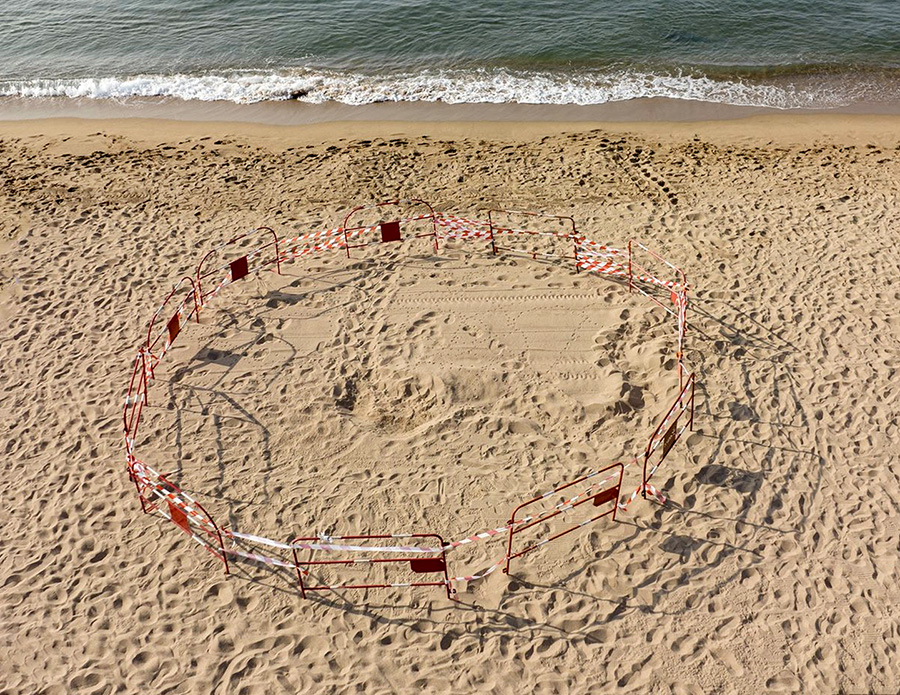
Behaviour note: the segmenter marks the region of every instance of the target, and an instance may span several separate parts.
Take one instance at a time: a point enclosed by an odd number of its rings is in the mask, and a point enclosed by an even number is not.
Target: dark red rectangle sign
[[[230,263],[232,281],[238,280],[248,275],[249,269],[247,256],[243,256]]]
[[[170,343],[174,342],[175,338],[178,334],[180,330],[180,317],[177,312],[169,321],[167,325],[169,338]]]
[[[400,224],[399,221],[384,222],[380,226],[382,242],[389,242],[401,240]]]
[[[678,418],[677,418],[666,432],[664,436],[662,458],[664,459],[669,451],[677,440],[678,432],[677,428],[678,422]]]
[[[443,572],[445,569],[445,562],[443,558],[437,557],[439,558],[430,558],[410,559],[411,572],[422,573]]]
[[[615,487],[603,491],[594,497],[593,502],[593,506],[600,506],[604,504],[617,499],[619,488]]]

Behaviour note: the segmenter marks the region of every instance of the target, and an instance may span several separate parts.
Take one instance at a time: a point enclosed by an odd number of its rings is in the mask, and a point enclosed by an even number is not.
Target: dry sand
[[[900,506],[897,423],[900,121],[890,117],[766,117],[740,121],[672,125],[360,123],[295,128],[144,121],[32,121],[0,125],[0,439],[4,504],[0,510],[0,693],[528,692],[741,693],[896,693],[900,687]],[[334,226],[345,209],[399,193],[426,199],[445,212],[481,218],[491,206],[572,214],[588,237],[617,246],[637,237],[684,267],[694,289],[687,360],[698,372],[696,431],[679,442],[654,480],[670,499],[664,507],[639,499],[614,523],[602,521],[517,561],[512,574],[459,585],[459,602],[450,602],[439,589],[335,591],[302,601],[290,575],[237,564],[232,576],[172,524],[141,512],[124,470],[120,408],[133,353],[162,297],[207,248],[263,222],[284,235]],[[450,244],[437,254],[422,241],[344,256],[325,254],[234,285],[182,336],[157,376],[138,449],[144,461],[172,475],[231,527],[284,540],[305,533],[438,531],[448,540],[504,522],[515,503],[590,469],[637,455],[675,393],[673,322],[661,310],[606,279],[520,258],[490,257],[482,244]],[[502,539],[450,554],[454,575],[478,571],[504,552]],[[629,492],[639,479],[633,465],[625,477]]]

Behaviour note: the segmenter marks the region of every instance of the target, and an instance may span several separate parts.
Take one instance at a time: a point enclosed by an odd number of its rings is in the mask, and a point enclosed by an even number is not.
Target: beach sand
[[[900,118],[888,116],[764,116],[711,123],[336,123],[289,127],[168,121],[51,119],[0,123],[0,449],[3,455],[0,572],[0,693],[433,693],[760,693],[892,693],[900,689],[900,498],[898,473]],[[685,359],[697,376],[696,419],[653,478],[668,502],[637,499],[624,511],[515,560],[511,573],[458,584],[458,602],[438,588],[325,591],[303,601],[292,574],[235,562],[232,575],[169,521],[142,512],[125,471],[121,408],[134,355],[151,316],[177,279],[193,272],[202,254],[247,229],[267,224],[282,237],[336,226],[356,204],[398,196],[423,198],[445,213],[483,220],[491,207],[571,215],[587,237],[620,248],[635,238],[683,268],[693,289]],[[283,540],[302,535],[424,531],[452,540],[505,523],[513,506],[584,472],[638,456],[677,392],[674,321],[662,309],[607,278],[510,255],[491,256],[483,242],[453,242],[435,252],[426,238],[408,243],[307,257],[229,287],[182,335],[156,375],[137,448],[140,459],[174,478],[227,527]],[[447,553],[454,576],[482,571],[506,552],[503,537]],[[641,480],[635,463],[626,470],[623,496]],[[367,577],[365,567],[333,572],[340,579]]]

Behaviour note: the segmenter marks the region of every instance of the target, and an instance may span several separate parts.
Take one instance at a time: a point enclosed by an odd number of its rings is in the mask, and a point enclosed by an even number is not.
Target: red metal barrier
[[[438,541],[438,548],[442,548],[439,555],[432,557],[420,557],[358,558],[327,560],[311,560],[300,562],[297,549],[293,547],[292,552],[302,597],[306,599],[306,592],[339,589],[354,589],[441,586],[445,586],[448,598],[452,599],[454,591],[451,587],[442,537],[436,534],[427,534],[413,533],[400,536],[388,534],[376,535],[362,535],[340,536],[339,540],[379,540],[403,538],[432,538]],[[308,573],[307,567],[372,564],[385,564],[388,563],[409,563],[410,571],[417,574],[430,573],[442,573],[444,578],[438,581],[393,583],[371,583],[310,586],[304,583],[303,575]],[[321,537],[297,537],[290,544],[321,542]]]
[[[350,258],[350,248],[362,248],[374,243],[383,243],[403,240],[401,224],[405,224],[413,221],[430,220],[432,229],[431,233],[416,234],[411,238],[432,238],[435,252],[438,252],[436,213],[430,204],[420,199],[397,199],[357,207],[351,210],[345,217],[341,227],[343,231],[347,257]],[[381,222],[376,225],[348,227],[350,219],[359,212],[391,206],[425,206],[429,213],[416,217]],[[377,228],[380,232],[380,240],[374,241],[366,241],[355,244],[350,243],[351,236],[360,236],[366,233],[375,231]]]
[[[655,430],[649,441],[644,454],[642,496],[647,499],[647,485],[654,474],[685,429],[693,429],[695,382],[694,373],[687,376],[687,382],[677,398]],[[659,460],[648,473],[648,464],[655,453],[660,447],[662,443],[662,452]],[[688,422],[679,428],[680,415],[688,412]]]
[[[678,343],[676,354],[679,390],[683,389],[683,349],[688,297],[688,286],[684,272],[661,256],[635,240],[628,240],[628,284],[630,292],[638,291],[676,318],[678,325]],[[635,249],[642,250],[664,265],[673,272],[676,280],[667,280],[661,279],[646,268],[635,261]],[[659,295],[668,291],[673,307],[662,301]]]
[[[579,247],[582,237],[578,234],[574,219],[568,216],[551,215],[538,212],[493,209],[488,211],[489,232],[492,251],[495,256],[499,250],[527,255],[534,259],[540,258],[569,258],[574,260],[576,271],[580,271],[579,262]],[[520,235],[561,239],[571,242],[573,249],[573,255],[554,253],[547,253],[531,250],[501,245],[497,243],[497,237],[502,234]],[[494,215],[520,215],[564,222],[571,227],[571,232],[547,232],[501,227],[495,224]]]
[[[514,509],[508,522],[509,528],[506,565],[503,572],[508,574],[512,560],[601,518],[611,514],[614,522],[625,466],[621,463],[615,463],[594,473],[558,487],[551,491],[521,504]],[[618,479],[613,486],[583,499],[560,507],[548,513],[539,515],[532,521],[519,525],[516,515],[523,508],[542,501],[553,495],[612,469],[618,469]],[[530,545],[524,549],[513,554],[513,537],[534,526],[581,505],[591,500],[596,508],[612,503],[610,508],[586,520]]]
[[[279,241],[275,231],[268,227],[261,227],[233,238],[224,244],[208,252],[198,264],[196,274],[197,307],[201,309],[209,298],[213,297],[226,282],[234,282],[246,276],[251,272],[255,272],[270,264],[275,264],[277,273],[281,274],[281,260],[278,248]],[[248,252],[227,264],[203,272],[203,267],[209,257],[230,245],[232,245],[256,232],[264,232],[272,235],[272,241]],[[227,269],[228,273],[217,287],[205,293],[202,288],[203,279]],[[269,247],[273,249],[270,259],[262,261],[251,269],[250,261],[263,256],[263,251]]]
[[[192,316],[199,322],[199,313],[197,307],[197,292],[195,283],[191,277],[185,276],[176,284],[151,318],[148,324],[146,346],[149,359],[148,367],[151,375],[153,374],[156,366],[161,360],[180,332],[185,321],[189,321]],[[159,331],[154,337],[153,333],[154,325],[169,303],[186,281],[190,284],[189,293],[183,297],[176,310],[168,319],[163,330]],[[162,341],[162,348],[157,352],[157,348]]]
[[[230,573],[229,566],[221,532],[214,520],[202,505],[161,474],[156,475],[158,482],[151,480],[144,465],[135,459],[129,466],[129,474],[136,487],[144,514],[155,510],[171,520],[176,526],[196,540],[213,555],[224,563],[226,575]],[[194,532],[194,528],[201,530],[211,538],[215,545],[205,540]],[[164,498],[166,505],[164,510],[160,505]]]
[[[133,449],[143,407],[148,403],[148,386],[149,367],[147,363],[146,349],[142,347],[135,359],[123,410],[123,423],[126,451],[126,460],[130,462],[133,458]]]

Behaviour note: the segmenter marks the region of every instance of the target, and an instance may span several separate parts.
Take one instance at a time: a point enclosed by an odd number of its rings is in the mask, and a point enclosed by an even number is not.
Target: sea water
[[[735,105],[783,108],[829,108],[859,103],[900,102],[900,2],[896,0],[584,0],[514,2],[508,0],[164,0],[8,0],[0,6],[0,95],[10,97],[66,97],[122,100],[132,97],[163,97],[200,101],[223,100],[241,103],[282,100],[355,105],[388,102],[563,104],[603,104],[643,97],[665,97]]]

